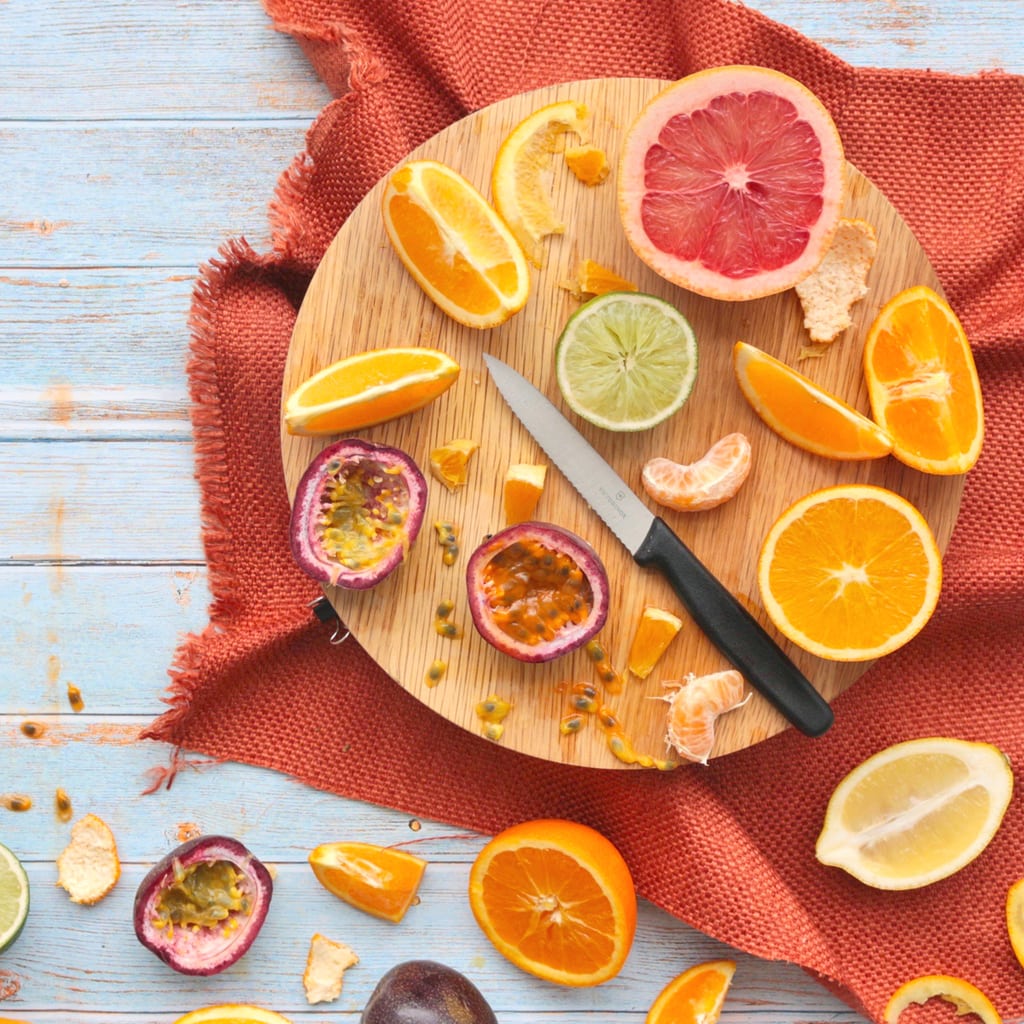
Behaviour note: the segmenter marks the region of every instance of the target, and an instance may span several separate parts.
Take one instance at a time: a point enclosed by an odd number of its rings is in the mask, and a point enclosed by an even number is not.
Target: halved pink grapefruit
[[[787,290],[812,272],[825,254],[837,226],[845,196],[845,161],[839,133],[822,102],[800,82],[767,67],[721,66],[698,72],[670,85],[646,105],[626,133],[619,175],[619,206],[627,238],[640,259],[665,278],[689,290],[718,299],[747,300]]]

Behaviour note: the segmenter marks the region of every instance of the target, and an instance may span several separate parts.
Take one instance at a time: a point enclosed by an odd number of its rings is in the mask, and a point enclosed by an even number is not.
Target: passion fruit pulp
[[[290,529],[293,555],[300,568],[320,582],[351,589],[372,588],[400,565],[416,538],[422,524],[426,500],[426,483],[421,471],[409,455],[399,449],[350,438],[328,445],[309,465],[299,483],[293,505]]]
[[[511,526],[487,538],[472,555],[467,566],[467,588],[472,622],[482,637],[498,650],[524,662],[542,662],[555,659],[584,644],[601,629],[607,619],[609,592],[607,574],[597,553],[576,534],[553,524],[530,521]]]
[[[248,950],[263,924],[271,901],[273,885],[268,869],[239,841],[225,836],[199,836],[175,848],[149,871],[137,889],[134,907],[134,927],[139,941],[175,970],[188,975],[213,975],[232,965]]]

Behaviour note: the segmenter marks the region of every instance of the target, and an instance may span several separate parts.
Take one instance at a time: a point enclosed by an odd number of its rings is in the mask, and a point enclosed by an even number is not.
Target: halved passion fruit
[[[422,525],[426,496],[426,480],[410,456],[398,449],[351,438],[340,440],[321,451],[305,472],[297,488],[291,516],[291,542],[294,558],[305,572],[318,581],[350,589],[365,589],[375,586],[403,562]]]
[[[601,629],[607,617],[609,592],[607,575],[597,553],[576,534],[553,524],[529,521],[508,527],[485,540],[472,555],[467,566],[467,588],[472,619],[479,634],[495,648],[524,662],[550,661],[582,645]]]
[[[268,869],[239,841],[225,836],[200,836],[177,847],[149,871],[137,890],[134,907],[134,927],[140,942],[175,970],[188,975],[213,975],[232,965],[248,950],[263,924],[271,901],[273,885]]]

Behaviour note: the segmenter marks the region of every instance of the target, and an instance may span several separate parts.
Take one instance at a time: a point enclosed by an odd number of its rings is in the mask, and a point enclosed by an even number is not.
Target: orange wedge
[[[357,842],[336,842],[317,846],[310,854],[308,859],[316,878],[333,894],[356,908],[376,917],[394,922],[400,921],[413,901],[427,864],[425,860],[398,849]]]
[[[971,349],[963,328],[950,306],[932,290],[921,285],[900,292],[882,308],[869,330],[864,349],[864,367],[873,417],[892,436],[894,457],[921,472],[944,475],[964,473],[976,463],[982,447],[984,428],[982,393]]]
[[[648,604],[643,610],[632,641],[628,657],[628,668],[632,674],[642,679],[648,676],[682,627],[682,620],[672,613]]]
[[[434,349],[410,347],[373,350],[353,355],[332,364],[310,377],[296,388],[286,399],[284,417],[289,434],[316,435],[341,433],[375,425],[419,409],[435,399],[454,383],[460,372],[460,366],[444,353]]]
[[[1001,1024],[1001,1018],[989,998],[974,985],[960,978],[948,975],[927,975],[910,980],[895,991],[886,1006],[883,1016],[884,1024],[895,1024],[904,1010],[912,1003],[921,1004],[933,998],[940,998],[952,1004],[956,1009],[957,1016],[974,1014],[985,1024]]]
[[[561,101],[539,109],[519,123],[506,138],[499,149],[492,173],[492,192],[496,208],[508,225],[529,259],[537,267],[543,267],[543,239],[549,235],[564,232],[565,226],[555,211],[550,184],[554,154],[564,151],[567,133],[572,133],[587,141],[589,129],[587,106],[571,101]]]
[[[1006,905],[1006,917],[1008,933],[1012,948],[1019,963],[1024,967],[1024,878],[1012,885],[1008,891]]]
[[[893,442],[884,429],[839,398],[820,388],[806,377],[763,351],[743,342],[736,342],[733,351],[734,370],[740,389],[756,413],[772,430],[791,443],[809,452],[832,459],[859,460],[880,458],[892,452]]]
[[[848,483],[813,492],[793,504],[772,525],[762,548],[757,572],[763,605],[777,628],[798,646],[826,659],[845,661],[870,660],[898,649],[921,630],[933,612],[939,596],[942,575],[941,558],[934,536],[920,512],[903,497],[881,487]]]
[[[658,996],[647,1014],[645,1024],[716,1024],[736,968],[736,962],[728,960],[718,960],[698,964],[685,971],[669,983]]]
[[[504,504],[506,523],[510,525],[532,519],[545,485],[547,466],[542,464],[512,464],[507,471],[504,483]]]
[[[481,850],[470,871],[469,902],[478,924],[497,950],[519,968],[544,979],[570,986],[594,986],[612,978],[623,968],[634,938],[637,909],[636,893],[628,866],[614,845],[594,829],[570,820],[540,819],[515,825],[496,836]]]
[[[436,161],[411,161],[390,175],[383,195],[382,208],[385,230],[399,258],[427,295],[451,318],[473,328],[489,328],[502,323],[524,306],[529,294],[529,269],[522,249],[498,213],[466,179],[449,167]]]
[[[190,1012],[179,1018],[174,1024],[292,1024],[287,1017],[251,1004],[219,1004]]]

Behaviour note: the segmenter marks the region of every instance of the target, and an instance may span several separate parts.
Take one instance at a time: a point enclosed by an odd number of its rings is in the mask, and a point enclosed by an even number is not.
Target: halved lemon
[[[196,1010],[186,1014],[177,1020],[174,1024],[291,1024],[290,1020],[275,1012],[251,1004],[221,1004]]]
[[[852,770],[837,786],[827,806],[823,827],[816,844],[816,857],[821,863],[842,868],[866,884],[878,889],[903,890],[922,887],[954,874],[980,855],[998,831],[1013,791],[1013,774],[1004,752],[991,744],[951,738],[931,737],[897,743],[873,755]]]
[[[956,1008],[957,1016],[975,1014],[985,1024],[1001,1024],[1000,1016],[987,996],[971,983],[957,977],[948,975],[927,975],[910,980],[895,991],[886,1006],[883,1016],[884,1024],[895,1024],[902,1013],[911,1003],[922,1004],[933,998],[940,998],[950,1003]]]

